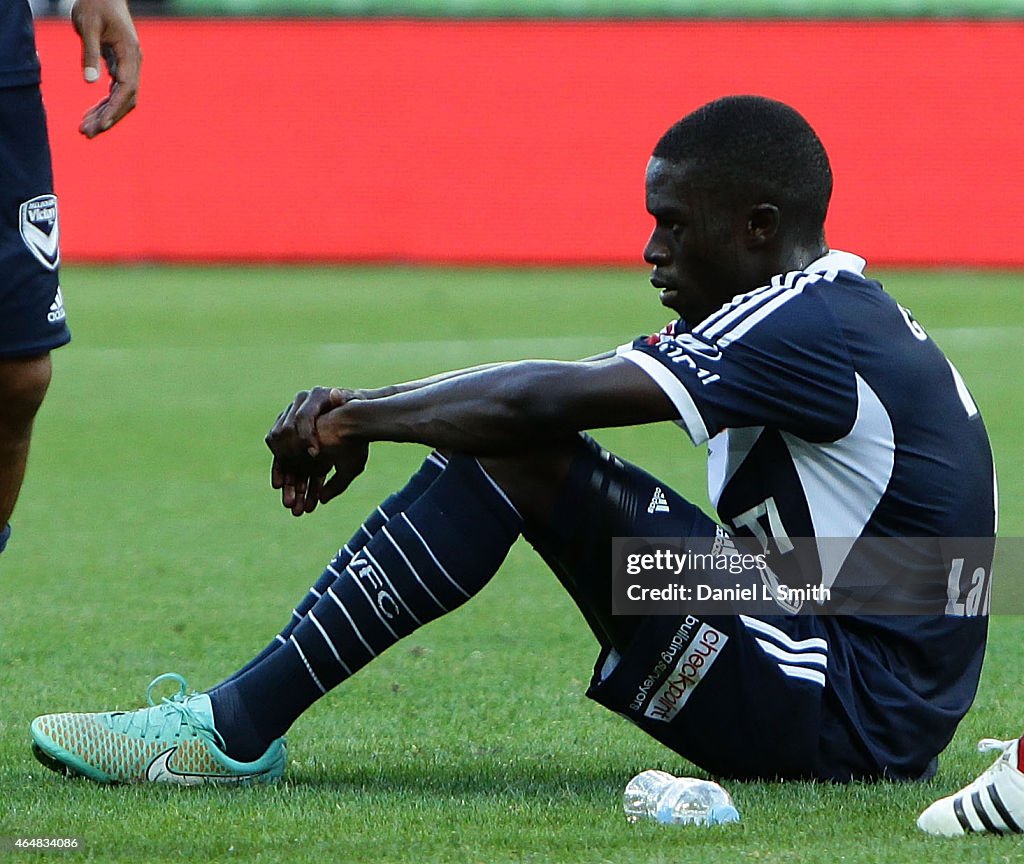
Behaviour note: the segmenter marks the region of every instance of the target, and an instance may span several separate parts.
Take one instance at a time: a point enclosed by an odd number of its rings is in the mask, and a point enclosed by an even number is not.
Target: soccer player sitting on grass
[[[975,695],[988,630],[984,604],[960,602],[961,587],[944,560],[915,575],[958,614],[896,615],[746,614],[615,615],[612,611],[612,537],[681,537],[710,548],[759,537],[775,555],[784,555],[789,538],[993,537],[995,510],[992,456],[980,414],[958,373],[910,314],[863,274],[863,259],[827,248],[823,228],[833,180],[826,151],[799,113],[768,98],[741,96],[712,101],[674,124],[656,145],[646,171],[646,204],[655,224],[643,254],[662,303],[680,317],[661,331],[579,363],[532,360],[478,367],[375,390],[319,389],[299,393],[266,436],[273,455],[272,483],[295,516],[337,496],[363,469],[373,441],[413,442],[436,448],[403,488],[383,501],[332,560],[279,635],[245,667],[205,693],[189,693],[178,675],[179,693],[136,712],[42,715],[31,724],[35,753],[49,767],[102,782],[229,782],[274,780],[285,768],[284,734],[309,706],[403,637],[468,600],[493,577],[521,533],[572,596],[601,646],[588,695],[707,771],[738,778],[927,778]],[[721,522],[714,521],[659,479],[603,450],[583,430],[675,420],[696,446],[708,442],[708,485]],[[858,579],[856,556],[821,556],[815,581],[838,589]],[[987,579],[991,560],[971,560],[960,569]],[[759,586],[763,573],[753,569],[739,578]]]

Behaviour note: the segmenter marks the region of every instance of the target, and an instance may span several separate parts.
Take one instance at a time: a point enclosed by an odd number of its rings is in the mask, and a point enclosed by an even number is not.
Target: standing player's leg
[[[51,378],[50,350],[70,340],[58,278],[59,250],[59,226],[56,198],[53,194],[49,148],[44,113],[38,86],[0,88],[0,552],[10,532],[8,523],[23,483],[34,419],[45,395]]]
[[[48,353],[40,357],[0,361],[0,552],[4,547],[10,531],[8,524],[21,488],[26,468],[34,419],[47,391],[51,375],[50,357]]]

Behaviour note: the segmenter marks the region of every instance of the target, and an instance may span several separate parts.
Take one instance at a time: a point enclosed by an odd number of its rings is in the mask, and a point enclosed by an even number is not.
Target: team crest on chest
[[[46,194],[31,199],[21,204],[19,214],[19,229],[26,246],[41,263],[50,270],[55,270],[59,263],[60,255],[57,198],[54,194]]]

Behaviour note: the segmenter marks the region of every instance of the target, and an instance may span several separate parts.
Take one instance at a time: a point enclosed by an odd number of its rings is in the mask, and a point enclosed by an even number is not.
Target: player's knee
[[[45,354],[35,357],[10,360],[0,360],[0,414],[10,425],[20,425],[31,421],[35,416],[46,394],[52,375],[51,355]]]
[[[545,518],[553,508],[576,451],[575,445],[557,445],[506,456],[482,458],[479,462],[489,475],[504,491],[522,515],[529,519]]]

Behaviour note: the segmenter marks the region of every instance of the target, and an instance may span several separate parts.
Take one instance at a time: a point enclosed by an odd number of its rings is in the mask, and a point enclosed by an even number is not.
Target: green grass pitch
[[[919,833],[913,822],[925,803],[962,785],[990,762],[972,750],[981,735],[1009,737],[1024,729],[1024,626],[1020,618],[996,617],[978,701],[949,748],[936,780],[918,786],[727,783],[743,816],[740,824],[707,829],[626,824],[621,813],[621,790],[633,772],[654,766],[678,773],[700,772],[583,696],[596,649],[580,616],[528,548],[518,544],[501,572],[474,602],[401,643],[302,717],[290,733],[291,765],[285,784],[256,789],[103,788],[47,773],[29,754],[27,723],[40,712],[138,707],[151,676],[178,670],[198,689],[212,685],[263,646],[363,515],[415,467],[425,450],[393,445],[376,446],[367,472],[342,499],[299,521],[283,511],[270,487],[264,432],[297,389],[316,384],[371,386],[486,360],[532,356],[571,358],[598,352],[660,326],[666,318],[641,266],[633,270],[455,270],[399,268],[66,268],[63,281],[76,341],[55,355],[56,378],[41,416],[11,545],[0,563],[0,841],[19,836],[78,836],[84,851],[50,853],[51,859],[104,861],[569,862],[996,862],[1024,856],[1021,838],[932,839]],[[1021,274],[892,272],[884,280],[955,360],[987,418],[1000,470],[1003,536],[1022,536],[1024,480]],[[672,425],[601,433],[600,440],[705,503],[703,458]]]

